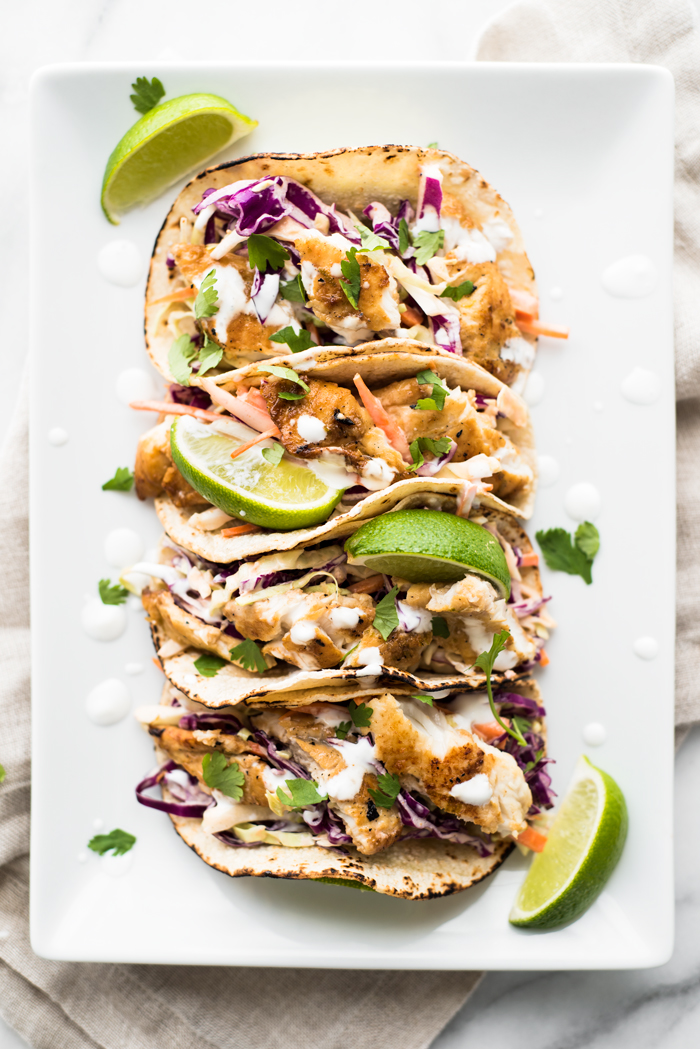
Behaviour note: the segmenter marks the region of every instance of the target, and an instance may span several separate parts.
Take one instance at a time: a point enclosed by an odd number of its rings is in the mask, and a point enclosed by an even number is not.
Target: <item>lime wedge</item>
[[[520,927],[540,929],[552,929],[575,921],[588,909],[602,891],[619,859],[626,839],[628,824],[627,806],[621,790],[611,777],[591,764],[583,755],[577,765],[572,782],[554,820],[544,850],[535,856],[510,914],[510,923]]]
[[[501,597],[506,598],[510,595],[510,576],[503,551],[497,539],[483,527],[455,515],[434,510],[418,509],[389,513],[365,523],[346,541],[345,548],[350,564],[360,564],[375,570],[413,582],[456,582],[472,572],[492,582]]]
[[[232,461],[230,453],[245,442],[220,433],[188,416],[180,416],[172,426],[170,440],[174,462],[186,479],[200,494],[225,512],[246,522],[277,530],[290,530],[319,524],[327,520],[342,494],[342,490],[327,487],[310,469],[284,458],[276,465],[269,463],[262,455],[261,449],[272,444],[269,440],[248,450]]]
[[[135,205],[144,203],[158,196],[163,190],[230,144],[253,130],[258,124],[235,109],[227,100],[213,94],[191,94],[178,97],[155,107],[138,120],[122,138],[109,157],[103,180],[101,201],[105,215],[111,223],[118,224],[118,216]]]

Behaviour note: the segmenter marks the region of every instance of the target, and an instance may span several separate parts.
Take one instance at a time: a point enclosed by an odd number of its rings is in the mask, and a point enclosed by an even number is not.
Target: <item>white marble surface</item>
[[[5,435],[26,352],[26,332],[31,306],[27,297],[27,221],[28,81],[35,68],[59,61],[141,60],[146,75],[150,58],[194,59],[223,58],[240,54],[243,40],[246,58],[323,58],[341,41],[346,58],[460,59],[472,56],[479,32],[489,20],[509,5],[509,0],[440,0],[441,19],[426,17],[425,3],[358,0],[354,3],[271,0],[260,6],[235,0],[207,0],[206,11],[211,26],[231,26],[230,48],[219,33],[197,32],[197,9],[185,0],[172,0],[166,5],[140,0],[30,0],[23,4],[4,4],[0,54],[0,120],[3,130],[5,162],[0,169],[0,199],[5,220],[0,225],[0,285],[4,294],[2,357],[5,396],[0,414],[0,439]],[[672,961],[658,970],[623,973],[489,973],[475,994],[436,1041],[431,1049],[452,1049],[487,1044],[490,1049],[577,1049],[584,1046],[590,1049],[683,1049],[700,1043],[700,896],[697,875],[700,863],[696,798],[700,795],[700,730],[696,730],[683,746],[677,761],[677,947]],[[0,1021],[0,1049],[16,1049],[25,1044]],[[56,363],[57,397],[64,377]],[[265,32],[256,30],[263,9]],[[75,306],[79,310],[79,278]]]

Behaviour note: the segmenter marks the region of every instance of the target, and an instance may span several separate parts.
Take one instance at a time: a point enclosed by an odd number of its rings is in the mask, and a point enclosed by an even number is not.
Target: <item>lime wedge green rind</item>
[[[153,199],[174,182],[199,167],[208,159],[255,128],[258,122],[242,114],[224,98],[210,94],[191,94],[173,99],[155,107],[139,119],[124,135],[108,159],[103,180],[101,201],[104,213],[111,223],[118,224],[119,216],[128,209]]]
[[[628,827],[628,814],[624,797],[618,785],[609,775],[591,764],[586,757],[580,757],[573,780],[552,825],[544,851],[535,856],[508,919],[515,926],[532,929],[549,930],[567,925],[581,917],[603,890],[622,854]]]
[[[270,445],[269,441],[254,447],[232,461],[231,454],[243,442],[218,432],[188,416],[181,416],[172,424],[170,436],[171,449],[176,466],[191,486],[215,506],[246,523],[277,530],[289,530],[317,525],[326,521],[342,495],[342,491],[328,487],[308,469],[284,458],[276,465],[271,464],[261,455],[261,448]]]
[[[426,509],[390,512],[363,524],[345,544],[349,561],[412,582],[456,582],[469,573],[477,574],[492,583],[502,598],[510,595],[510,575],[503,551],[497,539],[482,526],[454,515]]]
[[[322,877],[322,878],[313,879],[324,884],[334,885],[363,891],[374,892],[374,889],[359,882],[347,879]]]

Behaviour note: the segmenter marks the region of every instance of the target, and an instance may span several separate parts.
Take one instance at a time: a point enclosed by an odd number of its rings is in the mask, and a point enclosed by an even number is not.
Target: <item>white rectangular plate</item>
[[[540,969],[645,967],[664,963],[672,950],[672,773],[674,600],[674,390],[671,295],[673,83],[662,69],[638,66],[232,64],[80,65],[44,70],[33,83],[31,532],[33,652],[33,771],[31,932],[34,949],[44,957],[74,960],[336,967]],[[589,755],[620,783],[630,806],[630,833],[622,860],[600,900],[578,923],[554,934],[527,934],[509,927],[507,915],[526,863],[517,855],[482,886],[450,898],[416,903],[307,883],[248,879],[234,880],[205,866],[174,834],[168,817],[137,805],[133,786],[154,763],[151,741],[128,717],[114,727],[98,728],[84,714],[86,694],[106,677],[127,682],[135,705],[157,702],[162,678],[155,669],[143,615],[129,606],[127,632],[111,644],[88,639],[79,625],[83,601],[111,571],[104,554],[104,537],[114,527],[134,528],[150,548],[159,534],[154,510],[131,495],[100,490],[117,466],[132,464],[138,435],[152,420],[129,410],[116,396],[117,377],[127,368],[147,368],[142,335],[142,284],[128,290],[106,283],[95,266],[99,248],[118,237],[136,242],[145,261],[177,187],[144,210],[130,213],[116,230],[100,214],[99,191],[106,158],[134,117],[128,98],[130,81],[144,72],[162,77],[170,97],[195,91],[218,92],[261,123],[229,156],[258,151],[309,151],[377,143],[441,144],[479,169],[513,206],[540,283],[543,319],[572,327],[568,343],[541,340],[536,369],[544,395],[533,409],[539,451],[560,463],[559,480],[539,492],[536,515],[528,528],[575,527],[563,504],[571,484],[592,481],[602,494],[601,547],[590,588],[579,578],[543,571],[559,628],[548,647],[551,664],[542,675],[555,789],[563,794],[590,721],[604,724],[608,740]],[[629,254],[646,254],[659,272],[655,291],[641,298],[613,298],[601,288],[601,273],[610,263]],[[85,847],[98,828],[123,827],[139,839],[124,863],[101,860]],[[650,406],[633,405],[621,395],[621,381],[637,366],[657,374],[661,396]],[[632,649],[639,636],[656,638],[660,656],[643,662]],[[47,433],[56,426],[68,431],[67,445],[51,446]],[[127,677],[124,666],[141,662],[143,673]]]

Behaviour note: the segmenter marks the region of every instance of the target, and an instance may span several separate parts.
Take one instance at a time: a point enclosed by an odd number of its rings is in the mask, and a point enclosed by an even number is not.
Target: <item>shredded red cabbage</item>
[[[493,698],[499,706],[499,713],[505,717],[520,716],[528,718],[542,717],[546,715],[546,710],[533,699],[516,693],[500,691]]]
[[[137,801],[142,805],[182,817],[201,818],[214,800],[211,796],[202,791],[196,778],[188,773],[174,761],[169,760],[151,773],[140,782],[135,789]],[[169,791],[176,800],[172,802],[150,797],[144,792],[161,783],[164,777]],[[190,783],[188,787],[167,778],[168,773],[178,770],[186,774]]]
[[[226,734],[235,734],[241,730],[242,724],[234,715],[224,714],[208,711],[204,712],[189,712],[182,717],[179,722],[179,727],[191,731],[198,730],[219,730]]]
[[[463,351],[461,343],[459,313],[455,310],[455,312],[450,311],[444,315],[437,315],[429,318],[429,326],[434,341],[439,347],[462,357]]]
[[[492,855],[493,847],[488,840],[468,833],[463,823],[455,817],[432,811],[407,790],[402,789],[396,799],[403,825],[412,829],[403,834],[403,838],[436,838],[459,844],[469,845],[476,849],[480,856]]]
[[[283,746],[279,741],[271,739],[263,730],[258,729],[253,732],[253,737],[265,750],[269,761],[276,769],[290,772],[295,778],[311,779],[311,774],[298,764],[280,756],[278,752],[278,748]]]
[[[196,408],[206,410],[211,407],[211,398],[207,392],[195,386],[186,387],[175,384],[171,384],[169,390],[171,399],[174,403],[190,405]]]

